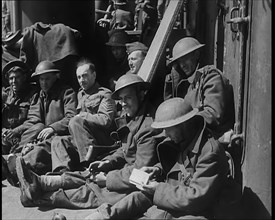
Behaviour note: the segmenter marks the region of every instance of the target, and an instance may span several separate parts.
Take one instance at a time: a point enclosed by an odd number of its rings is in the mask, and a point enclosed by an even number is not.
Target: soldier
[[[70,120],[69,125],[70,137],[55,137],[52,144],[52,155],[53,171],[57,172],[62,169],[69,170],[77,168],[70,166],[72,155],[76,155],[76,158],[79,158],[82,168],[85,167],[90,160],[95,157],[96,152],[89,152],[89,146],[98,145],[111,145],[115,142],[110,138],[110,133],[115,129],[114,118],[116,111],[115,101],[111,97],[111,91],[108,89],[100,86],[96,79],[96,72],[94,64],[88,58],[83,58],[79,60],[76,71],[76,74],[80,87],[77,97],[78,98],[77,115]],[[70,157],[68,154],[68,149],[72,152]],[[75,166],[79,162],[75,160],[76,161]]]
[[[206,128],[206,122],[197,109],[193,109],[184,99],[176,97],[166,100],[157,108],[155,119],[151,126],[157,129],[164,129],[167,138],[157,146],[157,150],[160,162],[154,166],[141,168],[141,170],[150,174],[149,182],[142,185],[141,191],[133,192],[119,201],[114,205],[106,203],[102,205],[92,214],[86,218],[86,220],[97,219],[136,219],[144,214],[144,219],[224,219],[237,217],[241,193],[241,187],[233,181],[232,177],[228,177],[229,167],[224,149],[218,141],[209,132]]]
[[[228,79],[223,75],[221,71],[216,68],[212,65],[209,65],[199,68],[200,49],[205,45],[199,43],[195,38],[189,37],[185,37],[177,42],[173,48],[173,56],[170,60],[170,64],[172,65],[172,72],[166,76],[164,90],[164,100],[173,97],[183,97],[193,108],[197,108],[201,111],[199,113],[204,117],[207,124],[207,128],[211,130],[213,135],[218,138],[224,134],[228,130],[232,129],[235,120],[234,109],[234,103],[232,86],[229,83]]]
[[[41,61],[37,66],[35,71],[31,77],[33,78],[37,78],[41,89],[39,93],[36,94],[30,107],[30,110],[28,114],[28,119],[24,122],[22,132],[23,132],[21,141],[19,145],[22,146],[30,142],[35,139],[41,140],[45,140],[49,138],[55,134],[60,135],[64,135],[68,134],[68,125],[70,120],[76,113],[76,95],[72,88],[62,84],[62,82],[58,80],[60,72],[51,61]]]
[[[96,208],[104,202],[112,203],[113,204],[131,192],[137,190],[136,186],[129,182],[129,177],[133,168],[140,168],[144,166],[153,166],[157,161],[155,148],[160,137],[158,137],[160,131],[156,129],[152,129],[150,125],[153,121],[152,117],[154,112],[150,105],[145,98],[145,92],[148,88],[149,84],[143,81],[139,76],[132,74],[127,74],[120,77],[117,82],[113,98],[118,99],[122,102],[122,107],[125,112],[123,120],[127,123],[125,128],[127,129],[122,147],[118,149],[112,154],[99,161],[91,163],[89,169],[91,173],[84,171],[83,173],[77,172],[66,172],[59,176],[39,176],[28,169],[21,158],[17,158],[17,165],[16,167],[20,182],[21,195],[20,199],[24,206],[37,206],[50,205],[54,207],[79,208]]]
[[[76,113],[76,95],[73,89],[63,84],[59,79],[60,70],[56,69],[54,63],[47,61],[42,61],[37,66],[32,76],[38,80],[41,90],[37,93],[33,97],[27,117],[27,120],[21,125],[23,129],[20,129],[21,140],[19,144],[7,158],[9,167],[9,171],[13,177],[14,182],[16,182],[15,158],[19,155],[23,155],[24,159],[34,171],[40,174],[51,171],[51,139],[56,135],[69,135],[68,125],[70,120]]]
[[[3,73],[8,80],[10,86],[8,88],[4,89],[3,93],[6,94],[6,101],[2,99],[2,154],[8,154],[14,151],[10,147],[16,146],[19,142],[21,138],[21,134],[22,126],[23,122],[27,119],[27,115],[30,107],[31,100],[33,96],[38,90],[37,86],[34,84],[29,82],[28,78],[28,74],[29,70],[26,64],[20,60],[15,60],[8,63],[3,69]]]
[[[137,41],[137,42],[130,43],[126,44],[126,50],[128,54],[128,62],[130,69],[129,73],[136,74],[137,74],[144,60],[146,55],[147,55],[148,47],[141,43]]]
[[[126,43],[129,43],[129,39],[128,35],[125,31],[121,30],[116,30],[109,32],[110,39],[109,40],[106,44],[108,47],[109,45],[113,56],[109,59],[107,61],[107,69],[108,87],[113,91],[115,87],[115,83],[119,77],[126,73],[129,69],[126,50]]]

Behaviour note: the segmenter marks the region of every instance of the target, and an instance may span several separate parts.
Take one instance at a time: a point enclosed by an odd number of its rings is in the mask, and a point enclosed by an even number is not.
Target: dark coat
[[[13,129],[18,126],[22,124],[27,118],[28,113],[33,96],[38,90],[37,86],[33,84],[28,84],[26,85],[25,85],[24,89],[15,94],[11,88],[12,87],[9,87],[5,89],[5,93],[7,94],[7,99],[2,109],[2,128],[9,128]]]
[[[144,166],[151,166],[158,162],[157,157],[155,146],[156,147],[158,139],[157,138],[161,131],[151,128],[152,121],[153,123],[152,113],[146,111],[146,105],[144,105],[135,118],[131,119],[127,126],[129,130],[126,143],[122,144],[122,147],[118,149],[115,153],[105,158],[106,160],[108,159],[116,170],[108,172],[107,177],[106,183],[107,189],[111,191],[124,192],[129,190],[136,190],[135,186],[129,182],[129,177],[134,167],[138,169]],[[117,168],[122,167],[121,170]]]
[[[204,125],[200,127],[195,139],[185,148],[182,146],[177,146],[172,142],[167,139],[160,143],[157,148],[160,161],[158,165],[162,170],[165,177],[165,182],[160,183],[157,187],[153,199],[154,205],[148,210],[147,214],[152,218],[162,219],[163,218],[169,219],[178,218],[182,218],[185,216],[202,216],[206,218],[213,217],[214,213],[213,214],[214,207],[218,204],[220,195],[226,187],[229,180],[228,179],[229,166],[227,160],[224,148],[211,136],[205,128],[205,121]]]
[[[62,85],[58,80],[46,95],[43,91],[41,91],[35,95],[31,104],[28,114],[27,119],[21,126],[21,132],[25,131],[29,128],[38,123],[41,123],[48,127],[52,127],[57,135],[64,135],[69,134],[68,129],[68,125],[69,121],[76,113],[76,106],[77,102],[76,99],[76,95],[73,89],[69,87]],[[45,99],[45,104],[43,103]]]
[[[111,164],[109,171],[107,174],[106,187],[101,188],[96,184],[92,182],[86,181],[84,177],[78,174],[70,174],[70,173],[62,175],[66,184],[66,188],[72,188],[69,190],[65,190],[61,189],[53,193],[51,197],[51,204],[56,207],[75,208],[95,208],[105,202],[112,204],[117,202],[131,192],[138,190],[134,185],[129,183],[129,178],[133,168],[140,168],[144,166],[151,166],[157,163],[156,145],[161,140],[163,140],[163,136],[160,134],[160,130],[152,129],[151,124],[153,121],[152,114],[144,108],[148,107],[148,103],[145,103],[135,118],[134,118],[126,125],[129,129],[126,143],[113,154],[104,158],[104,160],[110,160]],[[80,181],[79,188],[75,187],[74,183]]]
[[[164,98],[165,99],[172,97],[181,97],[185,99],[193,108],[199,108],[201,114],[205,119],[208,127],[212,132],[215,137],[219,137],[225,132],[233,128],[235,120],[234,99],[232,86],[230,84],[227,78],[218,69],[213,66],[206,66],[200,69],[199,69],[187,79],[184,79],[173,69],[172,73],[167,76],[165,81]]]
[[[46,60],[55,61],[61,60],[70,55],[79,55],[78,51],[76,41],[79,32],[61,23],[57,24],[45,24],[41,22],[37,22],[31,26],[24,29],[24,34],[22,44],[20,50],[20,59],[27,63],[30,68],[34,70],[37,65],[40,61]]]

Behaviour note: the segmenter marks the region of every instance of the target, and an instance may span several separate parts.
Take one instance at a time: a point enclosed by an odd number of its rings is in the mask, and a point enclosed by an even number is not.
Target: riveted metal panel
[[[243,180],[244,186],[250,187],[252,190],[258,197],[267,211],[271,214],[271,125],[272,121],[271,114],[271,33],[271,0],[264,1],[254,1],[250,8],[251,23],[250,24],[250,46],[247,50],[247,53],[250,57],[247,65],[249,73],[245,73],[250,76],[247,80],[247,93],[246,126],[245,136],[246,150],[245,158],[243,166]],[[258,214],[258,217],[263,217],[265,213]],[[263,212],[266,210],[259,210]]]
[[[244,133],[244,139],[241,146],[236,146],[244,149],[241,161],[241,183],[243,187],[243,208],[248,219],[271,219],[271,122],[272,124],[271,115],[271,0],[255,1],[225,1],[228,12],[225,19],[227,22],[230,18],[241,16],[236,13],[229,13],[235,7],[246,7],[246,14],[243,16],[248,16],[249,20],[246,27],[241,31],[232,32],[231,24],[226,25],[224,37],[224,73],[230,80],[234,88],[235,111],[240,123],[237,133]],[[243,71],[240,69],[243,61]],[[242,52],[242,43],[244,49]],[[243,77],[243,81],[239,79]]]

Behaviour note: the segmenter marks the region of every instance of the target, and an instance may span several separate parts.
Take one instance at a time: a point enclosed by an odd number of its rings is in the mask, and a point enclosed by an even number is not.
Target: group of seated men
[[[8,156],[4,164],[6,176],[10,183],[21,188],[20,200],[24,207],[43,206],[76,209],[94,209],[86,219],[128,219],[132,218],[157,219],[219,219],[240,217],[238,210],[240,195],[240,188],[229,175],[229,166],[224,148],[219,139],[225,132],[232,128],[234,121],[234,110],[233,95],[228,81],[219,70],[212,66],[199,67],[200,49],[205,46],[192,37],[185,37],[175,44],[170,62],[172,70],[165,79],[164,101],[156,108],[148,102],[148,91],[151,86],[135,73],[126,72],[115,81],[113,91],[99,85],[96,79],[95,65],[87,58],[80,59],[77,65],[76,74],[80,87],[77,94],[70,87],[63,85],[59,78],[60,72],[51,61],[40,61],[31,77],[37,80],[40,88],[33,92],[27,84],[27,70],[21,61],[12,61],[3,71],[9,79],[10,86],[4,91],[7,96],[2,108],[2,113],[6,109],[7,115],[11,114],[13,103],[20,102],[12,120],[8,116],[2,118],[11,124],[4,128],[2,123],[2,146]],[[134,168],[149,174],[149,181],[143,182],[139,188],[128,180]],[[20,96],[22,90],[28,95]],[[19,122],[16,118],[25,117]]]

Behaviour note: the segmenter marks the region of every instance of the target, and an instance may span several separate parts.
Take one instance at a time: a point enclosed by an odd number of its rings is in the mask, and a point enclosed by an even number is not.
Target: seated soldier
[[[43,141],[49,138],[55,134],[60,135],[64,135],[68,134],[68,125],[70,120],[76,113],[76,95],[72,88],[62,84],[62,83],[59,79],[59,75],[60,71],[56,69],[54,64],[49,61],[41,61],[37,66],[35,71],[31,77],[38,79],[41,90],[34,98],[29,110],[27,119],[23,125],[21,143],[20,141],[19,147],[24,145],[36,139]]]
[[[110,138],[110,133],[115,129],[114,118],[116,111],[115,101],[111,97],[111,91],[108,89],[100,86],[96,79],[96,72],[94,64],[86,58],[81,58],[77,65],[76,74],[80,87],[77,97],[78,97],[77,115],[70,120],[69,125],[70,136],[62,137],[54,137],[52,144],[52,161],[53,165],[52,169],[55,173],[65,169],[69,170],[77,168],[69,165],[74,161],[76,161],[75,166],[79,165],[76,160],[71,160],[78,157],[83,167],[87,166],[87,162],[91,160],[95,156],[96,152],[90,152],[90,146],[97,145],[111,145],[115,142]]]
[[[137,41],[138,42],[127,43],[126,46],[126,51],[128,54],[128,64],[130,68],[131,69],[127,72],[134,74],[137,74],[144,60],[146,55],[147,55],[148,47],[141,43]]]
[[[170,60],[170,64],[172,65],[172,72],[166,76],[164,90],[164,100],[173,97],[183,97],[193,108],[197,108],[201,111],[199,113],[204,117],[207,124],[207,128],[210,129],[215,138],[218,138],[232,128],[235,120],[234,101],[233,91],[228,79],[222,74],[222,72],[212,65],[207,65],[199,69],[200,49],[205,45],[202,44],[194,38],[190,37],[186,37],[179,40],[173,47],[173,56]]]
[[[63,84],[59,79],[60,70],[56,69],[54,63],[47,61],[42,61],[37,66],[35,71],[31,77],[35,77],[39,82],[41,90],[34,95],[27,117],[27,120],[23,123],[19,133],[21,136],[21,142],[13,149],[13,153],[9,155],[7,159],[11,174],[16,181],[15,160],[16,156],[22,154],[25,160],[31,167],[34,171],[41,174],[51,171],[51,162],[50,149],[52,137],[56,135],[68,135],[69,133],[68,127],[69,121],[76,113],[76,95],[73,89]]]
[[[229,166],[224,148],[220,144],[206,129],[206,123],[204,118],[198,113],[198,109],[194,109],[186,102],[181,98],[172,98],[163,102],[157,109],[155,119],[151,126],[158,129],[164,129],[167,138],[158,145],[157,149],[160,163],[154,166],[141,168],[141,170],[150,174],[149,182],[141,185],[141,191],[133,192],[122,199],[114,205],[106,203],[102,205],[93,213],[86,218],[86,220],[98,219],[136,219],[144,214],[144,219],[224,219],[228,218],[233,219],[241,217],[237,211],[240,203],[241,187],[228,176],[229,170]]]
[[[149,84],[143,81],[139,76],[132,74],[127,74],[119,78],[112,98],[118,99],[122,102],[122,106],[125,113],[125,119],[127,122],[127,129],[126,142],[118,149],[113,154],[106,157],[100,161],[96,161],[90,164],[89,170],[82,172],[65,172],[61,175],[52,176],[46,175],[39,176],[29,170],[21,158],[17,158],[16,163],[16,167],[20,183],[21,194],[20,198],[23,206],[47,206],[85,209],[97,207],[105,202],[113,204],[131,192],[135,191],[138,189],[129,182],[129,176],[134,168],[138,169],[144,166],[153,166],[157,161],[157,157],[155,149],[158,141],[162,137],[159,130],[151,128],[152,118],[154,111],[145,98],[145,92],[148,88]]]
[[[2,99],[2,154],[8,154],[14,151],[10,147],[16,146],[20,142],[23,122],[27,119],[27,115],[30,107],[31,100],[33,96],[38,90],[37,86],[34,84],[29,82],[28,77],[28,69],[25,63],[20,60],[15,60],[8,63],[3,69],[3,73],[8,80],[10,86],[3,91],[6,95],[6,101]]]
[[[110,35],[109,41],[105,45],[109,46],[112,54],[111,58],[106,60],[107,62],[107,66],[106,75],[108,83],[108,87],[113,91],[115,87],[115,83],[119,77],[126,73],[129,69],[126,50],[126,43],[129,43],[129,39],[128,35],[125,31],[121,30],[114,30],[109,32],[109,37]]]

